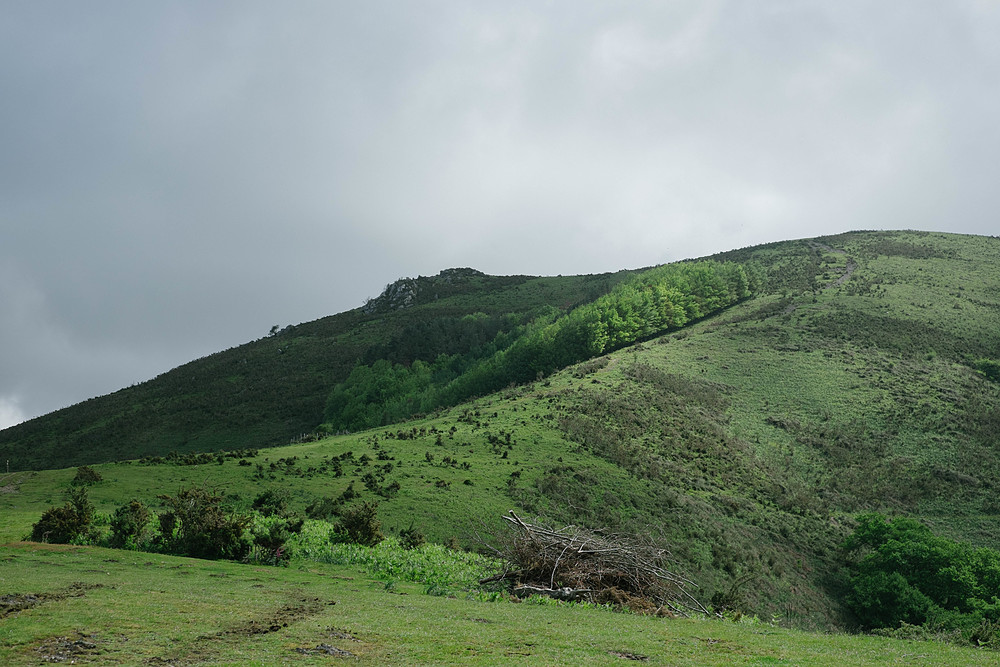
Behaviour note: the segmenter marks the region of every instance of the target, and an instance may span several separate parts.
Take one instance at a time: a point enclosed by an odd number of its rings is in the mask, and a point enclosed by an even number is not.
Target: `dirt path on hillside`
[[[847,261],[844,273],[827,285],[826,289],[842,286],[853,274],[857,267],[856,262],[843,250],[834,248],[828,245],[813,241],[809,244],[815,248],[821,249],[827,252],[845,256]]]

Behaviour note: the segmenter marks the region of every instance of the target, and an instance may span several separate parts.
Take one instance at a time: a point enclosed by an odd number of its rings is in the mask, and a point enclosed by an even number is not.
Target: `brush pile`
[[[496,536],[487,546],[507,564],[503,573],[481,580],[482,584],[499,581],[507,582],[515,596],[524,597],[535,594],[566,600],[582,600],[627,607],[635,611],[686,616],[690,613],[707,614],[707,610],[687,590],[693,583],[666,568],[670,552],[648,541],[617,535],[606,535],[573,526],[555,529],[527,523],[512,511],[503,518],[510,529]]]

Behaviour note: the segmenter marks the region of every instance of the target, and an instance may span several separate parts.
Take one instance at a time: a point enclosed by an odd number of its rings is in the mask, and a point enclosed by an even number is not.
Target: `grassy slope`
[[[238,466],[236,461],[192,467],[109,464],[98,468],[106,479],[91,491],[104,513],[133,496],[148,500],[194,482],[218,485],[244,504],[271,485],[291,489],[300,508],[319,495],[338,495],[351,480],[366,498],[361,475],[389,462],[394,466],[378,483],[400,482],[400,493],[380,506],[387,527],[401,529],[413,521],[434,539],[467,535],[471,518],[495,517],[512,506],[567,522],[635,529],[651,523],[673,543],[678,566],[701,584],[701,599],[730,595],[738,605],[804,628],[850,624],[837,605],[840,559],[837,546],[850,529],[851,515],[866,508],[906,513],[926,519],[940,532],[995,548],[1000,546],[995,496],[1000,465],[995,448],[1000,422],[1000,390],[962,364],[970,356],[1000,357],[999,239],[920,233],[858,234],[811,241],[791,242],[733,252],[727,258],[757,261],[770,268],[772,292],[672,335],[563,371],[545,380],[405,425],[263,452],[252,463],[265,465],[265,479],[255,479],[255,466]],[[20,473],[0,486],[18,492],[0,494],[0,540],[21,538],[46,506],[59,502],[72,470]],[[336,478],[321,463],[348,450],[372,457],[370,464],[345,466],[345,476]],[[445,433],[439,446],[433,428]],[[849,280],[835,284],[853,266]]]
[[[302,569],[276,569],[101,549],[17,544],[0,549],[0,590],[9,602],[16,596],[35,595],[34,606],[8,615],[0,625],[0,662],[6,665],[34,665],[53,658],[95,664],[328,665],[330,655],[307,652],[323,645],[350,652],[361,664],[623,664],[623,658],[668,665],[869,665],[917,662],[939,665],[994,665],[996,654],[947,644],[840,635],[809,634],[770,626],[615,614],[605,610],[560,606],[480,602],[422,595],[414,584],[398,583],[388,592],[384,584],[348,568],[317,565]]]
[[[418,278],[415,306],[403,309],[379,308],[368,315],[359,309],[283,329],[279,335],[267,337],[193,361],[146,382],[54,412],[0,432],[0,459],[9,460],[13,470],[39,469],[131,458],[146,455],[280,445],[315,428],[323,419],[323,409],[331,388],[346,377],[359,359],[373,346],[390,343],[411,324],[479,312],[489,314],[524,314],[546,305],[562,309],[597,298],[631,273],[625,271],[613,274],[540,278],[524,276],[501,277],[480,275],[445,282],[436,278]]]

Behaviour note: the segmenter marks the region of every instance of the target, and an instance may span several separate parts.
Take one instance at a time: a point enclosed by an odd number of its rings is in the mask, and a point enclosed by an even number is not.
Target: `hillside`
[[[512,280],[471,275],[460,293],[393,311],[391,303],[412,291],[387,289],[386,300],[187,365],[149,383],[2,432],[12,462],[34,455],[37,468],[53,468],[84,460],[116,460],[180,449],[186,421],[174,425],[165,415],[199,415],[202,435],[183,442],[190,451],[288,442],[264,427],[290,405],[312,405],[297,418],[292,434],[316,429],[347,403],[328,400],[333,395],[368,396],[358,367],[408,373],[425,357],[456,356],[464,363],[454,376],[413,386],[413,394],[393,406],[420,407],[419,399],[434,398],[439,407],[406,423],[328,437],[316,432],[307,442],[232,458],[152,458],[97,466],[105,480],[90,490],[100,512],[109,513],[127,497],[155,504],[157,493],[175,493],[185,483],[224,488],[235,507],[274,487],[291,489],[293,503],[300,511],[318,498],[339,496],[352,484],[361,499],[378,500],[386,528],[398,531],[411,523],[443,542],[452,536],[468,540],[471,525],[515,508],[553,521],[635,532],[654,530],[671,544],[679,568],[699,585],[699,595],[712,605],[777,616],[790,626],[825,628],[852,626],[842,605],[844,556],[838,547],[850,531],[856,514],[867,510],[914,516],[932,526],[935,532],[993,548],[1000,546],[1000,385],[989,378],[1000,358],[1000,239],[920,232],[857,232],[811,240],[781,242],[722,254],[710,260],[744,266],[752,277],[752,295],[654,335],[635,327],[628,345],[602,349],[600,356],[547,372],[458,406],[440,402],[461,379],[533,363],[603,318],[621,316],[642,273],[594,277]],[[73,470],[22,471],[5,481],[8,492],[0,495],[0,539],[22,538],[45,506],[57,501]],[[416,333],[430,331],[436,320],[483,333],[456,347],[407,352]],[[354,351],[338,356],[341,370],[301,364],[293,379],[279,378],[282,362],[322,356],[320,339]],[[229,383],[258,387],[257,402],[213,404],[209,399]],[[497,328],[515,342],[490,348],[483,324],[508,318]],[[76,438],[78,460],[53,458],[57,437]],[[94,450],[90,459],[82,458],[87,438],[115,434],[114,446]],[[271,369],[259,375],[233,375],[235,368]],[[156,412],[157,401],[186,409]],[[442,336],[418,335],[418,341],[450,340]],[[206,380],[206,388],[193,381],[195,368]],[[127,438],[133,414],[135,441]]]
[[[523,276],[495,277],[469,269],[450,269],[432,277],[399,280],[388,285],[382,295],[359,308],[311,322],[285,327],[273,335],[184,364],[151,380],[101,396],[0,431],[0,456],[18,470],[68,466],[160,454],[280,445],[304,433],[313,431],[322,420],[328,393],[349,374],[357,362],[391,351],[401,361],[412,361],[414,340],[433,347],[429,353],[464,353],[547,309],[565,309],[598,298],[630,273],[542,278]],[[483,315],[470,324],[463,319],[476,313]]]

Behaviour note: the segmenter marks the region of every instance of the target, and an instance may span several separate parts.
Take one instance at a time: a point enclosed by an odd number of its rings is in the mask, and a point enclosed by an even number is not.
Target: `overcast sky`
[[[394,280],[465,265],[495,274],[576,274],[640,267],[759,243],[852,230],[909,228],[983,234],[1000,233],[1000,2],[871,1],[497,2],[62,2],[5,0],[0,15],[0,428],[152,377],[186,361],[260,337],[274,325],[294,324],[353,308]]]

